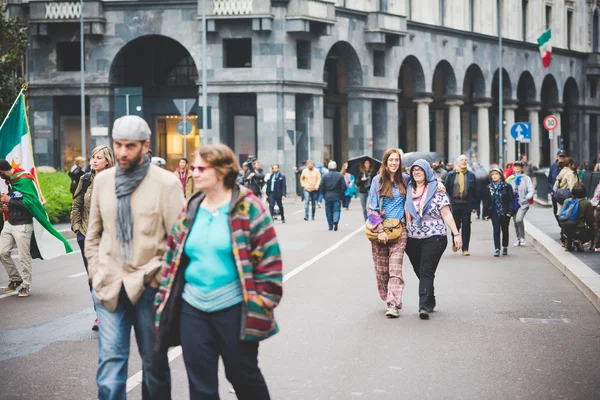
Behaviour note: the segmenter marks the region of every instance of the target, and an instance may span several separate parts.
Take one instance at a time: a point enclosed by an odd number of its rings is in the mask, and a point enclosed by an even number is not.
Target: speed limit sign
[[[549,116],[545,117],[543,124],[545,129],[549,131],[551,131],[557,128],[558,124],[558,122],[557,118],[552,115],[547,115]]]

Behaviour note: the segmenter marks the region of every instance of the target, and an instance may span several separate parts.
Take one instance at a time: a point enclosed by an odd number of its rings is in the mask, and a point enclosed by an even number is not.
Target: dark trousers
[[[227,379],[232,385],[239,400],[269,400],[270,398],[266,383],[258,366],[258,342],[240,341],[242,304],[237,305],[224,310],[210,313],[202,312],[183,301],[180,320],[181,342],[184,360],[188,377],[190,398],[196,400],[219,400],[218,383],[218,360],[222,357]]]
[[[580,229],[576,229],[576,227],[569,226],[565,226],[564,230],[564,236],[566,240],[566,248],[571,251],[573,247],[573,240],[579,240],[583,244],[588,242],[594,239],[594,231],[592,228]]]
[[[495,249],[500,249],[500,236],[502,232],[502,247],[508,247],[509,241],[509,229],[510,221],[511,217],[505,216],[499,216],[496,212],[492,212],[491,217],[493,228],[493,233],[494,243]]]
[[[278,206],[282,221],[283,220],[285,220],[284,211],[282,200],[282,196],[277,196],[273,193],[272,192],[269,196],[269,206],[271,215],[274,216],[275,214],[275,205],[277,205]]]
[[[325,206],[326,216],[328,224],[329,230],[332,230],[335,223],[339,223],[341,210],[342,201],[338,199],[339,200],[331,200],[325,199]]]
[[[415,272],[419,280],[419,308],[427,308],[428,302],[434,298],[434,280],[436,271],[440,260],[447,246],[447,236],[433,236],[433,237],[422,239],[408,238],[405,252],[408,256]]]
[[[87,272],[89,277],[88,267],[88,263],[87,259],[85,255],[85,241],[86,237],[82,234],[78,232],[77,235],[77,242],[81,251],[81,253],[86,271],[86,274]],[[92,290],[92,286],[88,279],[89,289],[90,287],[90,293]]]
[[[452,204],[452,212],[453,216],[457,229],[461,231],[462,239],[462,251],[468,251],[469,247],[471,232],[471,210],[469,209],[467,204]]]

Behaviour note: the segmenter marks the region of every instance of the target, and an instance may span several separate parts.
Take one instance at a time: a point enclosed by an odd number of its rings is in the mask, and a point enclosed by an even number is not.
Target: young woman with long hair
[[[367,220],[367,200],[368,198],[372,180],[374,175],[374,171],[370,160],[366,159],[361,165],[359,174],[355,178],[357,183],[358,191],[358,196],[360,200],[364,219]]]

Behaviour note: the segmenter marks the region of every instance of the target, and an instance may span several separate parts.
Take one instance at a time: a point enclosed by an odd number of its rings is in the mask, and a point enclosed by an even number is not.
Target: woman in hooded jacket
[[[501,244],[500,235],[502,232],[502,255],[508,255],[507,249],[509,241],[509,230],[510,220],[514,212],[514,194],[512,186],[506,183],[504,176],[499,168],[493,168],[490,172],[491,182],[489,186],[489,194],[484,200],[484,220],[492,219],[495,250],[494,256],[499,257]]]
[[[410,167],[409,192],[406,197],[406,213],[408,237],[406,247],[406,253],[419,280],[419,318],[426,320],[434,310],[436,303],[434,292],[434,280],[436,271],[442,256],[447,246],[447,236],[446,225],[451,229],[454,244],[457,249],[462,247],[462,240],[455,223],[450,207],[450,200],[447,194],[437,191],[437,177],[426,160],[419,159]]]

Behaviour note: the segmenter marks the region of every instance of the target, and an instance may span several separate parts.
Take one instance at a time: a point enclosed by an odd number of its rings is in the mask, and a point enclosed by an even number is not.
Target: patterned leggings
[[[378,289],[381,299],[386,302],[388,307],[402,309],[402,293],[405,285],[402,274],[403,261],[407,239],[406,227],[403,227],[402,235],[400,241],[394,244],[382,244],[375,242],[371,242],[372,246],[372,254],[374,262]]]

